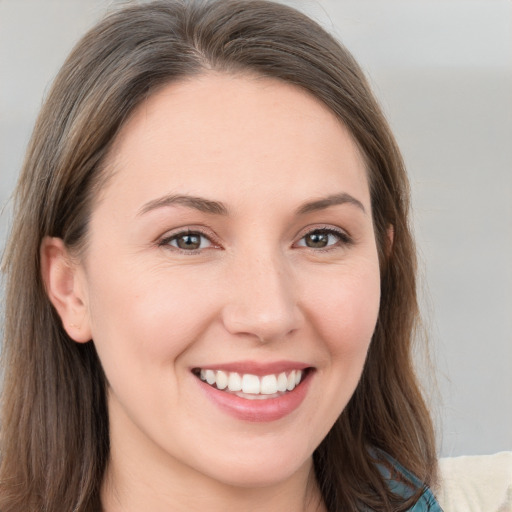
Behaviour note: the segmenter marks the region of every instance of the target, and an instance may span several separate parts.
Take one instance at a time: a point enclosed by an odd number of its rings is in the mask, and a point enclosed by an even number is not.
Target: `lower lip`
[[[222,410],[228,414],[238,419],[251,422],[269,422],[278,420],[290,414],[294,411],[299,408],[307,393],[313,372],[308,371],[299,385],[292,390],[276,398],[260,399],[251,400],[242,398],[234,394],[219,390],[211,386],[197,378],[196,379],[202,390],[210,400]]]

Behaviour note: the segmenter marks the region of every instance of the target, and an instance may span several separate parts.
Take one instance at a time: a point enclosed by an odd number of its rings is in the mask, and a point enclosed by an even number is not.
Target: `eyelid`
[[[297,245],[297,243],[309,234],[316,232],[325,232],[329,234],[333,234],[339,237],[339,243],[329,246],[322,248],[310,248],[306,246],[299,246],[316,251],[327,251],[342,246],[352,245],[354,243],[353,239],[347,231],[343,229],[336,226],[330,225],[316,225],[314,226],[309,226],[305,228],[297,235],[296,240],[293,245]]]
[[[179,227],[167,232],[156,240],[157,247],[166,247],[179,252],[189,254],[196,254],[207,249],[216,248],[223,248],[217,237],[210,229],[207,229],[203,226],[192,225]],[[354,242],[350,234],[345,230],[336,226],[322,224],[307,227],[301,230],[295,238],[296,241],[292,244],[294,246],[307,235],[318,231],[333,234],[339,238],[339,243],[334,244],[323,248],[310,248],[306,246],[299,246],[316,251],[327,251],[342,246],[352,245]],[[170,245],[170,241],[177,238],[181,235],[186,235],[189,234],[197,234],[207,239],[212,245],[205,248],[186,250]]]
[[[223,248],[214,233],[204,227],[192,225],[193,226],[184,226],[168,231],[156,240],[156,245],[159,247],[165,247],[178,252],[190,255],[196,254],[202,251],[213,248]],[[196,249],[186,250],[170,245],[170,241],[185,235],[189,235],[192,234],[196,234],[207,239],[212,244],[209,247]]]

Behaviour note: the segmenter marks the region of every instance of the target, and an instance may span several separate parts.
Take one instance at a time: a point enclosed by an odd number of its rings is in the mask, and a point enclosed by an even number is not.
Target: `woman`
[[[15,221],[4,264],[7,279],[0,482],[0,511],[65,511],[196,510],[440,510],[428,486],[435,484],[436,462],[432,426],[411,365],[411,341],[417,317],[414,246],[408,226],[408,184],[398,148],[361,72],[349,53],[312,21],[288,7],[264,1],[183,2],[170,0],[130,7],[109,16],[82,39],[63,66],[40,114],[16,193]]]

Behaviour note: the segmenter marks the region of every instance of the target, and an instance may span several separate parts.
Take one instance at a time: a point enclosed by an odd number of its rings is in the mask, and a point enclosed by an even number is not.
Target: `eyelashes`
[[[350,245],[353,242],[346,232],[331,227],[329,228],[317,228],[309,231],[300,238],[294,245],[298,247],[306,247],[311,249],[324,250],[334,247]]]
[[[203,250],[211,248],[220,248],[220,246],[212,241],[212,237],[199,230],[186,229],[188,230],[181,231],[166,237],[159,241],[158,246],[161,247],[168,247],[184,253],[195,254]]]
[[[343,248],[353,244],[352,238],[343,230],[329,226],[323,227],[316,227],[305,232],[292,244],[292,247],[309,249],[315,252],[323,252]],[[199,229],[186,229],[174,233],[161,239],[158,243],[159,247],[169,248],[188,255],[198,254],[204,250],[223,248],[220,244],[215,241],[212,235]]]

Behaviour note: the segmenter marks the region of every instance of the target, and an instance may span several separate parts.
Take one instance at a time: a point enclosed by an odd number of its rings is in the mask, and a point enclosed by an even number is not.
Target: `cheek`
[[[201,336],[211,319],[212,307],[210,297],[196,288],[202,282],[181,278],[171,272],[155,271],[132,273],[125,269],[92,280],[91,297],[91,315],[93,339],[109,385],[111,399],[119,403],[124,412],[120,417],[127,417],[143,431],[153,428],[144,423],[143,417],[154,418],[154,424],[168,424],[172,411],[180,407],[182,397],[179,392],[173,393],[162,390],[182,390],[179,384],[187,370],[180,362],[180,358]],[[123,279],[123,275],[134,275],[133,279]],[[164,395],[166,407],[161,406]]]
[[[201,288],[205,281],[200,279],[185,279],[177,273],[155,269],[143,272],[119,267],[114,272],[105,272],[91,279],[90,294],[90,318],[94,341],[104,365],[108,365],[110,360],[115,359],[117,367],[127,366],[136,371],[149,363],[165,366],[170,364],[200,336],[212,314],[212,302],[207,290]],[[126,279],[127,274],[134,277]]]
[[[330,359],[340,360],[347,365],[355,363],[362,367],[370,341],[374,331],[378,315],[380,298],[380,278],[378,265],[373,264],[368,266],[341,268],[337,275],[326,276],[323,280],[317,279],[316,291],[309,292],[309,312],[315,318],[313,322],[327,346]]]
[[[319,386],[314,396],[315,412],[309,419],[310,426],[316,425],[320,434],[314,441],[318,444],[331,428],[348,403],[354,392],[360,379],[378,316],[380,297],[380,279],[378,265],[372,263],[368,266],[361,265],[341,267],[334,273],[331,268],[323,277],[320,272],[314,280],[315,286],[310,288],[310,292],[305,295],[309,298],[305,307],[308,312],[309,322],[313,328],[314,345],[321,350],[322,355],[317,369]],[[323,416],[315,413],[319,410],[324,410]]]

